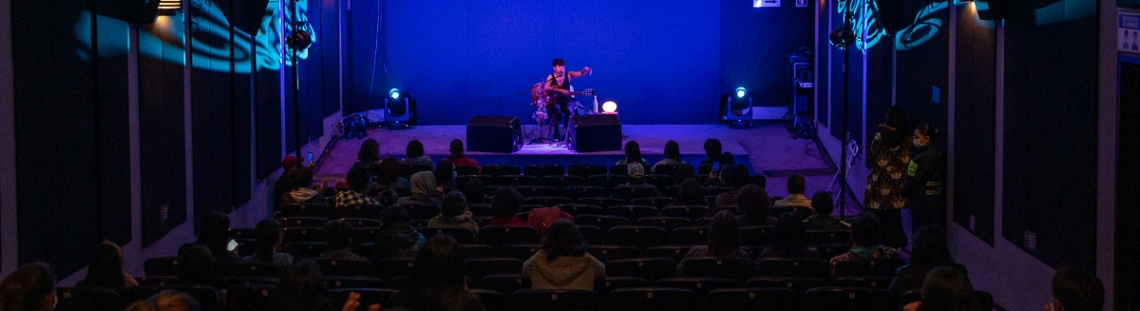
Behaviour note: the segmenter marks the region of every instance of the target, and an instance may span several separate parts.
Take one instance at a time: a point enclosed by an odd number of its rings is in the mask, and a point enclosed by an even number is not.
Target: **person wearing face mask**
[[[905,207],[911,209],[912,223],[912,233],[925,226],[934,225],[940,228],[944,228],[946,223],[944,189],[945,165],[943,155],[933,144],[933,140],[938,137],[939,131],[930,124],[922,124],[914,129],[913,143],[916,149],[906,171],[906,177],[901,189],[902,194],[907,200]]]
[[[910,135],[911,129],[905,111],[897,106],[892,106],[887,113],[885,122],[879,125],[867,155],[871,163],[871,173],[868,175],[864,198],[865,207],[873,213],[880,219],[883,228],[883,244],[892,247],[899,248],[907,246],[907,237],[903,228],[901,210],[905,206],[906,200],[899,190],[904,181],[907,166],[914,154],[914,147],[911,143]]]

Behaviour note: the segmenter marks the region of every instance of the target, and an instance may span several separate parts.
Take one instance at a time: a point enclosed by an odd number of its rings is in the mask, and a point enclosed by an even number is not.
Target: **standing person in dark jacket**
[[[913,142],[917,149],[907,169],[906,180],[902,186],[901,191],[907,201],[905,206],[911,209],[912,221],[912,232],[916,232],[920,228],[934,224],[943,228],[946,224],[944,186],[945,166],[943,156],[939,150],[933,145],[933,140],[938,137],[938,130],[929,124],[922,124],[915,128]]]
[[[914,146],[911,142],[911,129],[905,111],[897,106],[893,106],[887,111],[886,121],[879,125],[868,152],[868,159],[872,162],[871,171],[867,178],[864,197],[865,207],[879,218],[883,227],[883,245],[899,248],[906,246],[907,238],[903,228],[901,209],[905,207],[906,201],[900,190],[901,185],[906,181],[906,169],[909,162],[914,157]]]

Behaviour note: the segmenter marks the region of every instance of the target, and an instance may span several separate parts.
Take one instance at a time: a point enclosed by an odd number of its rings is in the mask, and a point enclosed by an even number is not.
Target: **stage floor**
[[[662,160],[664,144],[671,139],[679,143],[683,160],[693,163],[705,158],[703,144],[707,138],[716,138],[722,142],[723,151],[733,153],[738,163],[746,163],[754,174],[761,173],[775,178],[795,174],[807,176],[833,175],[834,171],[820,156],[820,151],[812,140],[792,139],[788,130],[780,123],[759,123],[748,129],[732,129],[724,125],[623,125],[623,132],[629,139],[639,142],[644,158],[651,163]],[[524,165],[549,163],[574,164],[595,164],[612,165],[624,156],[621,150],[578,153],[559,143],[536,143],[526,145],[518,152],[507,154],[502,153],[468,152],[467,155],[482,164]],[[462,125],[443,126],[418,126],[405,130],[369,129],[367,137],[379,142],[381,154],[403,159],[407,143],[412,140],[419,140],[425,145],[425,153],[437,162],[447,156],[449,143],[454,138],[466,140],[466,127]],[[321,165],[318,174],[343,174],[350,168],[364,139],[349,139],[339,141]],[[524,132],[534,131],[534,126],[525,126]]]

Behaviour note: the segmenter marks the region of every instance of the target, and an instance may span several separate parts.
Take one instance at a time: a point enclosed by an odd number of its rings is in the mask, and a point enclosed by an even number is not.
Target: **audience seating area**
[[[476,236],[467,230],[425,227],[428,219],[438,214],[440,210],[407,206],[420,232],[426,235],[441,233],[455,237],[467,262],[469,286],[489,310],[901,310],[901,299],[885,291],[896,268],[905,263],[900,259],[883,259],[840,263],[832,276],[827,259],[847,251],[850,230],[810,230],[807,237],[822,254],[817,258],[786,258],[755,260],[770,242],[772,227],[740,227],[742,246],[751,259],[710,258],[685,261],[684,275],[678,275],[678,262],[693,245],[705,245],[709,230],[709,217],[719,210],[736,210],[735,206],[712,206],[712,198],[732,187],[713,187],[706,194],[709,205],[675,205],[676,185],[672,178],[654,178],[660,189],[674,194],[660,197],[622,186],[627,180],[623,168],[572,164],[568,169],[558,165],[524,166],[486,165],[478,176],[470,167],[457,167],[459,185],[471,179],[482,179],[490,192],[498,187],[513,186],[527,198],[521,216],[531,207],[556,207],[575,217],[574,222],[589,242],[588,252],[606,265],[606,278],[596,282],[595,291],[554,291],[532,290],[530,280],[520,273],[524,261],[541,248],[539,236],[532,227],[489,227],[490,206],[478,199],[471,200],[468,207],[482,227]],[[281,207],[275,214],[284,227],[283,251],[293,254],[295,260],[315,259],[323,269],[330,289],[342,300],[351,292],[362,293],[361,303],[384,302],[405,284],[414,262],[409,259],[381,259],[373,263],[317,259],[325,250],[321,228],[328,220],[341,219],[353,225],[353,251],[365,256],[371,255],[379,223],[380,205],[334,208],[329,204],[305,204]],[[92,304],[122,306],[168,288],[180,289],[199,299],[205,310],[265,310],[283,266],[244,264],[225,264],[211,287],[180,285],[177,277],[178,258],[156,257],[145,261],[145,276],[137,279],[142,286],[121,293],[83,288],[61,288],[60,310],[92,310],[80,307]],[[252,228],[232,228],[229,234],[243,243],[239,250],[247,255],[252,252]],[[405,167],[407,175],[421,168]]]

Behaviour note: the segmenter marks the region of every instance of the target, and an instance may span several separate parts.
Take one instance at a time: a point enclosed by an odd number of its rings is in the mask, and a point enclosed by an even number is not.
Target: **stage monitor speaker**
[[[467,150],[473,151],[509,153],[520,150],[522,144],[521,127],[518,117],[510,116],[495,116],[475,115],[470,120],[467,126]]]
[[[568,136],[570,148],[578,152],[606,151],[617,150],[621,150],[622,146],[622,130],[620,121],[615,114],[597,114],[593,115],[570,116]]]
[[[96,3],[97,14],[107,17],[133,24],[144,24],[151,23],[156,19],[159,0],[98,0]]]
[[[1012,0],[975,0],[975,6],[979,19],[986,20],[1001,20],[1007,17],[1012,9]]]

